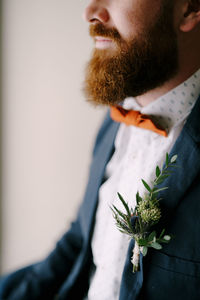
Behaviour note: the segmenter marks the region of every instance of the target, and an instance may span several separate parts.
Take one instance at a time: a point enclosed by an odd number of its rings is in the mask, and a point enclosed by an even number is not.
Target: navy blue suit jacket
[[[172,175],[163,182],[170,188],[161,192],[163,214],[162,223],[158,224],[157,229],[165,227],[168,232],[176,237],[160,251],[152,249],[145,258],[140,255],[141,271],[132,274],[132,267],[130,262],[131,252],[135,241],[130,242],[121,282],[120,293],[120,300],[133,300],[137,299],[152,300],[175,300],[179,299],[190,300],[200,300],[200,294],[200,98],[199,98],[172,150],[170,155],[178,154],[177,163],[179,167],[175,169]],[[104,176],[105,167],[114,150],[114,141],[119,125],[111,120],[108,114],[98,134],[95,144],[89,178],[84,200],[79,210],[77,218],[69,230],[57,244],[53,252],[43,261],[22,269],[3,277],[0,281],[0,300],[64,299],[83,299],[88,289],[90,271],[93,265],[92,253],[90,244],[94,225],[94,220],[98,199],[98,191]]]

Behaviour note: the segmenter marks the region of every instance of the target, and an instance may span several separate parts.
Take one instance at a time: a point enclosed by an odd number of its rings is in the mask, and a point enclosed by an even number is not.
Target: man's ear
[[[180,30],[184,32],[189,32],[199,24],[200,24],[200,0],[189,0],[185,2],[183,17],[180,26]]]

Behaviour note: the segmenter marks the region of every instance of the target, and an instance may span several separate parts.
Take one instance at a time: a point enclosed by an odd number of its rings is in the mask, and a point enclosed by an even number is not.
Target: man
[[[200,279],[200,200],[200,126],[199,122],[200,104],[199,96],[200,88],[200,0],[91,0],[85,11],[85,18],[90,24],[90,33],[95,43],[95,49],[87,68],[84,89],[87,99],[96,105],[101,104],[112,106],[112,118],[126,120],[126,115],[133,109],[151,117],[153,131],[139,126],[115,123],[108,114],[97,136],[86,193],[77,218],[69,230],[58,243],[54,251],[43,261],[3,277],[0,284],[0,299],[19,300],[30,299],[67,299],[112,300],[143,299],[147,300],[186,299],[195,300],[200,299],[199,283]],[[165,224],[165,230],[175,237],[159,251],[151,249],[145,257],[140,253],[140,269],[136,272],[132,272],[131,258],[134,242],[117,230],[110,206],[121,207],[116,193],[119,192],[133,209],[136,204],[135,197],[138,190],[142,196],[145,192],[141,181],[143,177],[149,184],[154,178],[155,165],[162,165],[166,152],[178,155],[177,166],[163,184],[169,188],[161,191],[159,195],[162,199],[162,218],[155,228],[159,233]]]

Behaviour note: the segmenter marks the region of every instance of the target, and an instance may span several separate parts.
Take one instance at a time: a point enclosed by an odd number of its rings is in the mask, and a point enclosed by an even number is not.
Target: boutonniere
[[[165,234],[165,230],[164,228],[158,236],[155,230],[152,231],[152,227],[159,222],[162,216],[161,214],[160,201],[162,199],[158,199],[158,193],[163,190],[167,189],[169,187],[164,187],[160,188],[158,187],[166,178],[170,176],[171,172],[171,168],[175,165],[177,159],[177,155],[174,155],[170,160],[167,152],[165,162],[165,166],[161,170],[157,165],[155,172],[155,178],[152,183],[152,187],[148,184],[142,179],[142,183],[147,191],[142,198],[137,191],[136,198],[136,204],[135,209],[130,208],[127,203],[119,193],[118,194],[119,199],[123,205],[125,213],[120,210],[114,205],[111,207],[116,223],[117,227],[121,232],[126,234],[135,240],[135,244],[133,250],[133,254],[131,260],[133,267],[133,272],[139,271],[139,257],[141,252],[144,257],[147,253],[150,247],[158,250],[162,249],[162,243],[169,243],[172,237],[168,234]]]

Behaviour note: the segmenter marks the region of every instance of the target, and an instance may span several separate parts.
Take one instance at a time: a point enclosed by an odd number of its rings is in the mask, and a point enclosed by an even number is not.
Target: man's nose
[[[101,0],[99,1],[95,0],[91,0],[87,7],[85,9],[83,15],[83,17],[87,22],[92,23],[107,23],[109,20],[109,14],[106,8],[101,4]]]

